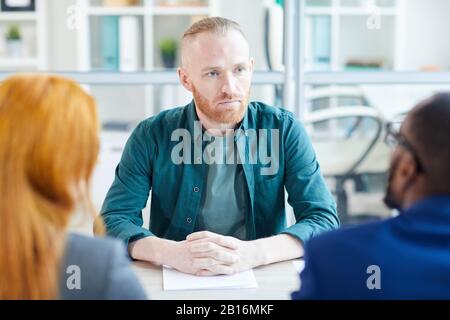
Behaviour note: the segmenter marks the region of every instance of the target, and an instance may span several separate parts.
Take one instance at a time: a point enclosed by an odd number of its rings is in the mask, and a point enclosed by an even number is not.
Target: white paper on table
[[[303,259],[299,259],[301,260],[296,260],[292,261],[293,264],[298,273],[299,273],[304,269],[305,263]]]
[[[184,273],[178,271],[166,266],[163,266],[163,282],[164,290],[194,290],[217,289],[229,289],[252,288],[257,288],[258,286],[253,270],[246,271],[232,275],[202,276],[197,276]]]

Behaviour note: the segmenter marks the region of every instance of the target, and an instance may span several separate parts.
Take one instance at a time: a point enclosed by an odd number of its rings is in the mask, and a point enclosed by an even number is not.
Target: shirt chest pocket
[[[258,177],[260,178],[255,181],[255,188],[256,192],[263,196],[270,197],[272,197],[274,193],[277,193],[284,188],[283,181],[283,177],[279,175],[274,175],[276,176],[264,176]]]

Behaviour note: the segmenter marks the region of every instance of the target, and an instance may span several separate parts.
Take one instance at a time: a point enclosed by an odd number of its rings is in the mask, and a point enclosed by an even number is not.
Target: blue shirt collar
[[[401,216],[407,216],[425,214],[432,212],[435,213],[442,213],[450,216],[450,195],[435,195],[433,196],[426,197],[417,201],[409,207],[401,211]]]

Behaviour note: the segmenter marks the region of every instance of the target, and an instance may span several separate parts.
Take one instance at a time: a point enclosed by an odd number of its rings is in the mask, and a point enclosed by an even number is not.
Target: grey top
[[[94,238],[73,234],[69,234],[60,272],[60,279],[59,286],[60,298],[64,300],[91,300],[140,299],[146,299],[147,297],[136,276],[131,268],[130,261],[123,242],[109,238]]]
[[[246,240],[246,217],[248,209],[248,193],[243,169],[242,165],[238,163],[238,153],[233,138],[212,137],[213,142],[209,143],[204,154],[205,162],[209,164],[205,189],[205,192],[202,197],[200,214],[197,217],[194,231],[206,230],[224,235],[232,236],[242,240]]]

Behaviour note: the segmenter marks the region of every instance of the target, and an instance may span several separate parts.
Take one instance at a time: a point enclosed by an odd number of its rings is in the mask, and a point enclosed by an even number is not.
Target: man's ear
[[[180,81],[180,82],[183,86],[185,88],[189,91],[192,92],[192,84],[188,76],[186,71],[183,67],[179,67],[177,70]]]
[[[254,59],[252,56],[250,59],[250,71],[253,72],[254,68]]]
[[[402,179],[406,181],[410,181],[414,175],[416,175],[418,171],[417,164],[414,158],[410,152],[407,152],[403,154],[399,164],[398,173]]]

